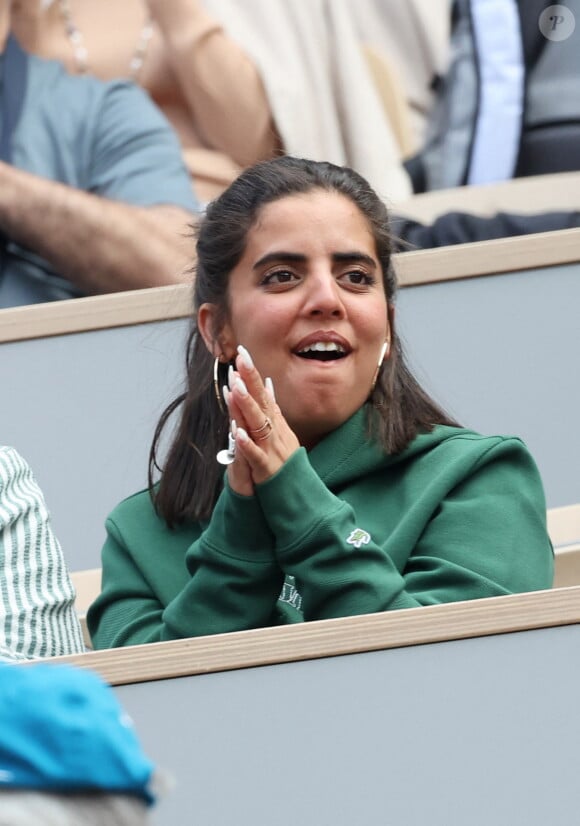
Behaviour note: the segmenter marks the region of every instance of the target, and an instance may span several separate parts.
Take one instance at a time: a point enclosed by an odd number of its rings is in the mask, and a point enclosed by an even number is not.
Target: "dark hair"
[[[156,428],[149,463],[149,486],[157,510],[170,526],[188,520],[209,518],[223,483],[223,469],[216,461],[216,453],[226,445],[229,425],[227,413],[219,407],[213,382],[213,358],[197,330],[197,310],[205,302],[217,306],[216,329],[227,318],[229,276],[244,254],[248,235],[264,206],[281,198],[318,189],[341,194],[350,199],[366,217],[375,240],[377,256],[381,265],[387,301],[392,304],[396,291],[396,278],[391,262],[393,242],[386,207],[364,178],[351,169],[328,163],[284,156],[257,164],[243,172],[216,200],[210,203],[197,231],[197,259],[195,274],[193,321],[186,352],[187,389],[165,409]],[[419,432],[430,431],[435,424],[455,424],[423,390],[407,368],[399,338],[392,327],[390,358],[385,362],[369,401],[369,428],[388,454],[403,450]],[[161,437],[171,416],[179,407],[181,415],[170,445],[158,485],[154,485],[154,472],[161,469],[157,460]],[[220,387],[226,381],[220,377]]]

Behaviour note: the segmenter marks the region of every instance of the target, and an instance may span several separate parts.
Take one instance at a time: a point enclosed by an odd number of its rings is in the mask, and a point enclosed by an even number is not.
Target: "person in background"
[[[123,501],[107,520],[108,536],[102,552],[103,588],[88,612],[88,627],[95,647],[104,648],[248,629],[264,626],[401,609],[551,587],[554,558],[547,533],[544,491],[535,463],[520,438],[506,436],[485,436],[460,427],[427,395],[407,368],[395,321],[395,277],[391,262],[392,241],[386,207],[366,181],[351,169],[287,156],[257,165],[243,173],[207,210],[198,231],[193,324],[187,351],[187,390],[168,407],[158,425],[151,456],[150,488]],[[180,410],[165,462],[158,455],[159,442],[172,413]],[[153,470],[163,467],[158,484]]]
[[[156,773],[153,764],[144,753],[135,733],[132,721],[120,706],[112,689],[93,673],[65,665],[36,664],[32,667],[0,665],[0,826],[143,826],[150,822],[148,811],[155,801],[154,790]]]
[[[357,35],[365,49],[371,49],[380,61],[386,62],[405,105],[400,115],[404,120],[409,136],[410,150],[417,151],[423,144],[428,120],[435,98],[435,84],[448,67],[452,0],[407,0],[403,4],[397,0],[333,0],[347,7]]]
[[[42,60],[23,51],[15,37],[28,29],[39,0],[4,0],[0,5],[0,307],[175,283],[186,279],[183,269],[193,254],[187,231],[198,209],[176,138],[167,121],[142,91],[128,83],[107,83],[91,78],[70,77],[59,63]]]
[[[577,91],[580,83],[579,34],[576,22],[580,13],[580,0],[569,0],[563,5],[553,6],[543,0],[503,0],[492,8],[475,0],[454,0],[449,5],[450,36],[448,65],[442,75],[435,79],[433,105],[428,116],[424,140],[414,155],[407,158],[405,166],[411,177],[415,193],[476,185],[488,185],[516,178],[580,171],[580,108]]]
[[[12,447],[0,446],[0,660],[22,660],[81,653],[85,650],[81,628],[74,607],[75,594],[59,542],[53,533],[44,497],[24,459]]]
[[[185,160],[192,176],[196,195],[204,202],[216,196],[247,166],[276,154],[280,148],[280,141],[273,121],[267,96],[258,69],[240,45],[226,34],[221,24],[204,9],[201,0],[125,0],[122,4],[116,0],[54,0],[46,3],[37,26],[29,26],[25,44],[40,55],[63,61],[73,74],[91,73],[103,79],[129,77],[142,86],[167,116],[180,138]]]

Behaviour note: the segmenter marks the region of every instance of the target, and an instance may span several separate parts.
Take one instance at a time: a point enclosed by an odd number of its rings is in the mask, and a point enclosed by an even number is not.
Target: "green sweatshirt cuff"
[[[226,483],[218,499],[208,526],[202,537],[203,544],[218,552],[233,558],[254,562],[271,561],[274,555],[274,537],[266,521],[259,501],[256,496],[246,497],[235,493]]]
[[[344,504],[331,493],[311,466],[306,450],[302,446],[288,459],[276,474],[266,481],[256,486],[256,495],[260,502],[263,513],[276,539],[276,546],[279,553],[294,545],[317,524],[327,518],[329,514],[341,508]]]

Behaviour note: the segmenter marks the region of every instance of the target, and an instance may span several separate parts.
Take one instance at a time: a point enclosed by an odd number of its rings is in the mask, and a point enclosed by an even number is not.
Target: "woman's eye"
[[[357,286],[369,286],[375,283],[375,277],[365,271],[355,270],[345,273],[343,276],[348,283]]]
[[[292,282],[297,278],[295,274],[286,270],[277,270],[264,276],[261,283],[263,285],[277,285],[288,284]]]

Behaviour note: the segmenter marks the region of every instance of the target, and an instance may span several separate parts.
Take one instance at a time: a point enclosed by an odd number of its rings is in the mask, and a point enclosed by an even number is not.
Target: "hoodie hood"
[[[377,441],[368,435],[367,414],[367,405],[357,411],[342,425],[331,433],[309,452],[310,463],[325,484],[331,489],[335,490],[355,477],[361,476],[408,461],[412,457],[431,451],[447,440],[459,435],[479,435],[464,428],[438,425],[429,433],[420,433],[404,450],[397,454],[387,454]]]

